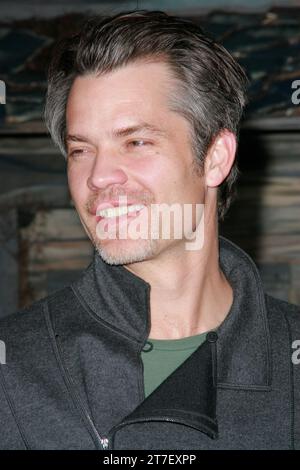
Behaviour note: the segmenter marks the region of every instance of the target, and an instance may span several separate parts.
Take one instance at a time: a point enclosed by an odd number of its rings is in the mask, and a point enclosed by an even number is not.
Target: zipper
[[[105,450],[109,449],[109,439],[107,438],[102,438],[100,439],[101,441],[102,449]]]
[[[48,309],[46,304],[45,313],[46,321],[50,337],[52,341],[54,353],[60,369],[67,389],[77,410],[85,423],[89,433],[97,449],[106,450],[109,446],[109,440],[105,437],[101,437],[98,432],[96,427],[84,403],[81,399],[78,393],[70,375],[62,359],[63,355],[59,343],[58,338],[58,334],[55,334],[50,318]]]
[[[63,363],[61,358],[60,358],[62,369],[64,370],[65,380],[68,390],[73,399],[73,402],[75,402],[75,405],[80,414],[86,422],[88,426],[89,432],[97,448],[102,450],[106,450],[109,444],[107,438],[100,436],[92,419],[84,403],[79,396],[74,384],[65,367]],[[61,357],[61,352],[60,348],[57,342],[57,347]]]

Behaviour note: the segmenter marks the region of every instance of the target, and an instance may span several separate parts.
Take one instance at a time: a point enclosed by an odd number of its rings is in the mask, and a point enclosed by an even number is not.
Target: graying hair
[[[225,48],[210,37],[197,25],[190,21],[158,11],[137,10],[130,12],[125,12],[106,18],[96,17],[87,21],[80,33],[59,43],[53,56],[48,73],[48,86],[45,109],[45,122],[54,142],[66,157],[66,108],[69,92],[76,77],[88,74],[105,74],[117,68],[136,61],[163,61],[170,67],[177,85],[176,90],[170,93],[169,102],[171,109],[179,113],[189,121],[191,130],[191,144],[195,157],[196,169],[202,171],[204,159],[210,146],[219,132],[226,129],[233,132],[238,137],[239,125],[247,99],[246,94],[248,82],[245,72]],[[236,160],[230,172],[218,189],[218,209],[219,219],[223,218],[235,194],[235,183],[239,172]]]

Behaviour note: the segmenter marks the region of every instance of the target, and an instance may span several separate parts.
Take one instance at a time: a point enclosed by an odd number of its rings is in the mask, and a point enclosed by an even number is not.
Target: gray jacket
[[[300,366],[295,349],[295,341],[300,339],[300,311],[297,307],[264,294],[258,271],[248,255],[230,241],[220,237],[220,264],[234,291],[234,300],[230,312],[217,330],[208,334],[206,341],[145,400],[143,384],[143,364],[140,355],[150,332],[149,284],[121,266],[108,266],[96,253],[93,261],[77,281],[27,308],[0,321],[0,339],[6,343],[6,363],[0,367],[0,449],[179,449],[184,450],[207,449],[300,449]]]

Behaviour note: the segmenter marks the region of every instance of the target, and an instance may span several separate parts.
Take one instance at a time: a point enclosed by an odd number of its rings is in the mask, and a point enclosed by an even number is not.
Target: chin
[[[114,265],[124,265],[144,261],[153,257],[155,253],[155,247],[153,241],[149,240],[113,240],[101,241],[97,240],[93,242],[98,253],[107,264]]]

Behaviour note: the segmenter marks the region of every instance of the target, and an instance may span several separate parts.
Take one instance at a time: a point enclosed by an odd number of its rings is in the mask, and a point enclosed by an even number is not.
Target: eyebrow
[[[140,124],[139,124],[114,130],[112,133],[113,136],[118,137],[122,137],[130,135],[137,132],[144,131],[150,131],[151,133],[163,136],[167,136],[167,132],[151,124],[147,123],[142,123]]]
[[[135,125],[116,129],[111,132],[112,136],[117,138],[121,137],[125,137],[138,132],[143,131],[149,131],[153,134],[158,135],[162,137],[167,137],[168,133],[157,127],[151,124],[147,123],[143,123]],[[66,138],[66,142],[89,142],[88,138],[81,135],[74,135],[68,134]]]

